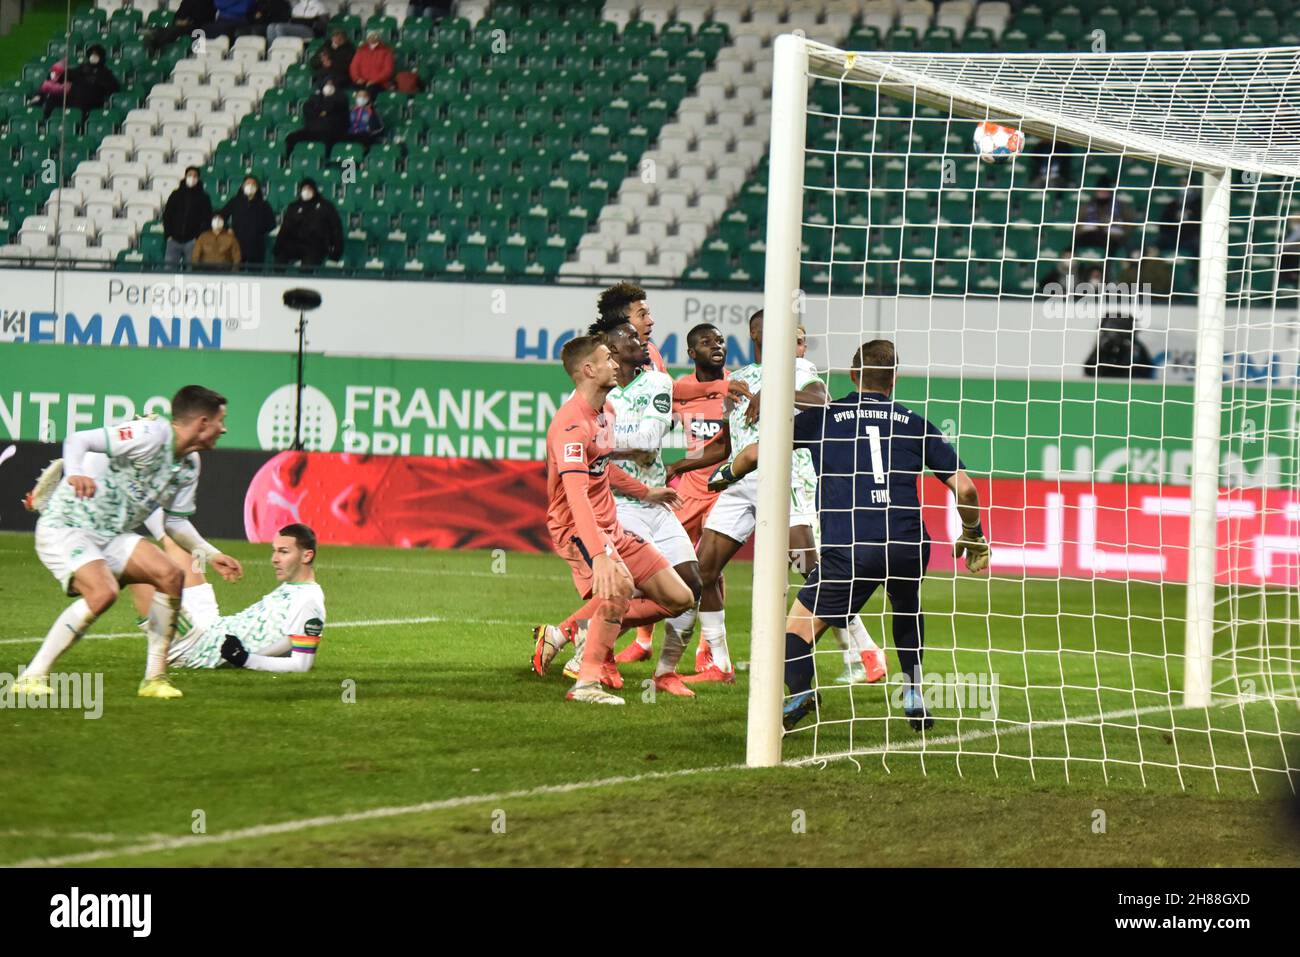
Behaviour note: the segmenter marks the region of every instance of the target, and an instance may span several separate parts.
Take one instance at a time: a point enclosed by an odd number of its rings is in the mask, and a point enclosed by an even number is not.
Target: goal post
[[[1257,786],[1261,771],[1292,771],[1295,722],[1282,719],[1274,695],[1295,711],[1300,559],[1300,459],[1294,430],[1300,371],[1300,315],[1276,302],[1285,231],[1300,163],[1300,48],[1120,54],[942,54],[839,50],[794,34],[774,41],[771,143],[767,194],[763,405],[759,442],[768,449],[791,446],[792,410],[795,326],[802,323],[827,349],[816,361],[824,377],[843,376],[851,350],[867,338],[895,338],[923,396],[957,412],[942,424],[952,441],[981,450],[973,473],[992,491],[980,502],[996,557],[983,625],[961,607],[964,570],[952,571],[949,660],[956,671],[972,661],[1019,671],[999,689],[1016,697],[1010,716],[958,713],[954,734],[897,741],[888,691],[867,699],[846,688],[844,713],[811,721],[812,758],[900,751],[965,755],[968,741],[992,741],[980,756],[1040,762],[1091,762],[1108,779],[1112,764],[1170,770],[1181,784],[1187,771],[1244,771]],[[1146,243],[1172,229],[1175,249],[1166,256],[1171,288],[1165,299],[1161,377],[1148,391],[1093,380],[1098,435],[1091,441],[1063,418],[1085,380],[1044,378],[1034,345],[1009,390],[964,324],[969,311],[983,332],[1031,341],[1042,311],[1037,287],[1006,295],[1013,269],[1037,282],[1048,265],[1070,275],[1072,249],[1045,253],[1048,232],[1079,228],[1094,158],[1179,173],[1173,187],[1186,205],[1199,186],[1200,211],[1173,223],[1149,206],[1129,227]],[[782,761],[783,657],[790,577],[787,561],[789,457],[765,455],[759,467],[747,763],[764,767]],[[1005,123],[1046,145],[1044,183],[1027,187],[1018,156],[1013,185],[949,181],[950,161],[972,161],[971,120]],[[1281,460],[1281,483],[1234,490],[1220,472],[1241,446],[1223,433],[1226,418],[1263,422],[1262,451],[1241,452],[1263,472]],[[1225,377],[1224,350],[1261,347],[1295,357],[1292,380],[1263,386]],[[1149,585],[1156,611],[1113,612],[1092,587],[1092,616],[1066,612],[1063,583],[1083,594],[1100,579]],[[1030,466],[1028,448],[1044,438],[1031,422],[1044,392],[1056,395],[1056,471]],[[980,215],[984,189],[1036,196],[1037,210],[1022,223]],[[1102,505],[1101,432],[1128,457],[1119,506]],[[1057,568],[1057,619],[1029,606],[1033,569]],[[1003,580],[1020,590],[1020,645],[994,634],[1008,616],[994,605]],[[1145,447],[1105,416],[1126,416],[1123,393],[1158,422]],[[1020,484],[1042,493],[1030,532],[1027,499],[992,462],[1023,445]],[[1235,177],[1276,182],[1261,212],[1238,213]],[[1252,517],[1253,570],[1243,566],[1248,531],[1234,525],[1228,543],[1219,540],[1224,510]],[[1101,545],[1124,547],[1133,516],[1148,516],[1154,538],[1125,555]],[[1216,681],[1215,658],[1251,640],[1259,643],[1230,674]],[[1086,168],[1081,178],[1054,190],[1051,171],[1060,154]],[[1112,266],[1146,267],[1145,252],[1112,253],[1107,243],[1100,265],[1109,280]],[[985,226],[1001,230],[1004,247],[983,261],[971,237]],[[1172,755],[1152,757],[1144,738],[1148,723],[1171,732]],[[1240,710],[1229,747],[1214,751],[1221,721],[1213,705]],[[1186,463],[1186,478],[1137,474],[1149,458]],[[1019,436],[961,424],[1005,416],[1029,423]],[[1179,753],[1180,711],[1203,711],[1194,742]],[[930,256],[899,249],[916,223],[930,230]],[[943,185],[915,187],[913,173],[925,163],[943,165]],[[850,100],[861,91],[872,104],[902,103],[904,113],[868,115]],[[1010,227],[1038,235],[1028,259],[1011,251]],[[1097,471],[1080,471],[1065,449],[1076,439]],[[1248,714],[1258,677],[1273,711]],[[885,615],[871,631],[897,665]],[[913,267],[933,279],[933,293],[909,291]],[[922,122],[942,126],[941,147],[924,146]],[[965,362],[996,381],[967,389]],[[1048,334],[1077,344],[1081,330],[1066,323]],[[1095,757],[1074,745],[1081,728],[1094,737]],[[965,227],[966,244],[945,254],[942,243]],[[1037,649],[1035,627],[1055,636],[1055,649]],[[908,309],[931,323],[921,329],[903,322],[904,298]],[[1023,524],[1015,543],[999,538],[1000,525]],[[1091,630],[1093,665],[1079,663],[1089,653],[1076,632]],[[935,223],[914,218],[913,203],[934,213]],[[1133,755],[1110,746],[1115,727]],[[1055,220],[1044,211],[1053,204],[1072,211]],[[1195,251],[1183,248],[1191,226],[1196,226]],[[930,369],[936,345],[950,350]],[[1025,745],[1004,750],[1004,734]],[[925,501],[931,525],[940,507]],[[817,86],[832,92],[815,106]],[[931,378],[957,377],[940,389]],[[935,550],[951,541],[936,533]]]
[[[770,395],[768,410],[792,410],[783,414],[765,414],[760,421],[760,444],[770,448],[787,448],[792,444],[793,420],[795,328],[799,320],[799,281],[808,61],[806,40],[794,35],[783,35],[775,39],[770,154],[771,182],[793,184],[791,188],[769,191],[764,286],[764,324],[774,332],[764,337],[764,391]],[[788,546],[791,467],[790,456],[762,456],[759,463],[753,580],[753,608],[747,746],[747,763],[752,766],[770,766],[781,762],[781,722],[787,582],[786,557]]]

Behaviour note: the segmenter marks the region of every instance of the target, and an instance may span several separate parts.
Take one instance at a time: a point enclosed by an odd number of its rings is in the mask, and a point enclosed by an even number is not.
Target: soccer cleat
[[[592,682],[585,683],[579,682],[565,694],[567,700],[593,704],[610,705],[624,705],[625,701],[620,697],[605,691],[598,683]]]
[[[623,679],[619,671],[615,660],[611,654],[601,665],[601,675],[600,684],[617,690],[622,688],[624,684]]]
[[[685,676],[682,680],[686,683],[715,683],[735,684],[735,678],[734,669],[724,672],[714,664],[711,661],[707,668],[693,675]]]
[[[847,664],[843,673],[835,679],[835,683],[839,685],[847,685],[858,684],[867,682],[867,671],[863,664],[856,662],[852,662]]]
[[[138,690],[138,697],[144,698],[175,699],[183,697],[183,693],[173,685],[167,675],[162,675],[154,678],[147,678],[142,681]]]
[[[935,722],[928,712],[921,696],[914,688],[909,687],[906,691],[904,697],[904,714],[907,718],[911,727],[915,731],[930,730]]]
[[[576,681],[579,677],[587,633],[586,627],[580,624],[573,639],[575,650],[573,656],[563,669],[564,676]]]
[[[652,649],[644,646],[634,639],[628,646],[616,655],[614,660],[618,663],[633,663],[645,660],[651,657],[652,653]]]
[[[63,479],[63,459],[53,460],[40,475],[34,487],[24,496],[23,503],[27,510],[33,512],[42,512]]]
[[[532,670],[539,675],[545,675],[550,665],[565,642],[562,634],[558,628],[552,625],[540,625],[533,628],[534,648],[532,660]]]
[[[695,670],[697,674],[708,669],[712,663],[712,655],[711,648],[706,641],[701,640],[696,652],[695,659]]]
[[[685,685],[684,680],[677,672],[669,672],[662,675],[657,675],[654,679],[654,685],[655,689],[677,697],[693,698],[697,695]]]
[[[876,683],[886,676],[887,672],[886,658],[883,649],[876,649],[862,652],[862,660],[865,672],[865,683]]]
[[[33,696],[53,694],[53,689],[48,681],[48,677],[43,675],[23,675],[16,679],[11,687],[11,693],[15,695]]]
[[[810,712],[820,707],[820,696],[814,691],[810,690],[792,696],[784,705],[782,718],[784,730],[790,731]]]

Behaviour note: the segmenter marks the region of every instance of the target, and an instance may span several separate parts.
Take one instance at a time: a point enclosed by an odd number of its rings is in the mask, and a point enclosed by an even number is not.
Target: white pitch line
[[[537,623],[518,620],[484,619],[470,619],[441,616],[422,616],[407,618],[377,619],[337,622],[328,623],[328,629],[364,627],[393,626],[436,623],[477,624],[504,626],[526,625]],[[86,635],[83,640],[106,640],[135,637],[143,637],[143,633],[138,631]],[[41,642],[45,636],[29,637],[0,639],[0,645],[8,645]]]
[[[93,843],[113,843],[129,841],[156,840],[166,836],[161,834],[144,834],[122,835],[100,832],[65,832],[52,829],[0,829],[0,838],[30,838],[46,840],[51,839],[68,839],[81,840]]]
[[[46,858],[32,858],[5,866],[13,868],[62,866],[192,847],[229,843],[234,841],[264,837],[341,824],[416,814],[487,803],[495,803],[654,780],[668,779],[704,773],[746,769],[744,765],[724,765],[711,767],[648,773],[557,785],[546,785],[524,790],[458,797],[412,805],[374,808],[369,810],[261,825],[213,835],[190,835],[160,839],[116,849],[107,849]]]
[[[525,790],[459,797],[404,806],[387,807],[255,826],[214,835],[191,835],[151,840],[137,845],[44,858],[32,858],[5,866],[15,868],[64,866],[214,844],[221,844],[354,822],[438,811],[492,802],[500,802],[628,784],[715,772],[749,770],[746,765],[734,764],[664,772],[656,772],[555,785],[547,785]],[[1026,723],[998,733],[1005,735],[1026,733],[1033,728],[1043,728],[1068,724],[1083,724],[1170,710],[1162,705],[1104,713],[1078,718]],[[991,736],[995,732],[981,731],[963,735],[921,739],[894,745],[893,751],[927,751],[931,746]],[[782,762],[785,767],[799,767],[836,759],[883,753],[885,749],[880,747],[853,752]],[[1218,706],[1224,707],[1273,699],[1257,696],[1230,700]],[[985,752],[971,752],[971,756],[983,756]]]

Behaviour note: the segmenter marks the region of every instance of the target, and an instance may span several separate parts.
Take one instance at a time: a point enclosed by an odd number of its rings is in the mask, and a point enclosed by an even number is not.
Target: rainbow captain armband
[[[292,653],[315,654],[321,639],[319,636],[297,635],[291,636]]]

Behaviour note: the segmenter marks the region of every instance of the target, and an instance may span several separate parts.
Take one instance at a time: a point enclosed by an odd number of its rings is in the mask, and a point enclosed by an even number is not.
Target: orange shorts
[[[582,599],[590,599],[593,589],[592,557],[603,552],[606,541],[613,545],[615,561],[620,562],[627,568],[635,585],[639,586],[670,565],[668,561],[653,545],[634,533],[627,532],[620,527],[595,549],[590,549],[575,535],[568,536],[564,546],[556,548],[557,553],[569,563],[575,586]]]
[[[704,498],[683,498],[683,505],[675,513],[686,532],[692,544],[698,546],[703,530],[704,524],[718,496],[714,494]]]

